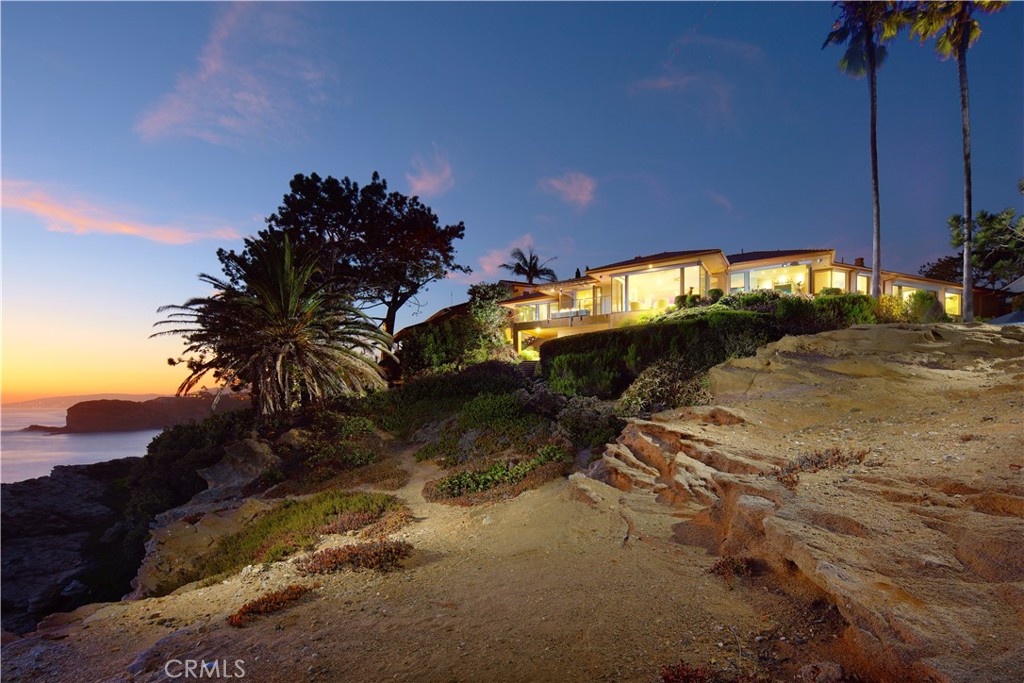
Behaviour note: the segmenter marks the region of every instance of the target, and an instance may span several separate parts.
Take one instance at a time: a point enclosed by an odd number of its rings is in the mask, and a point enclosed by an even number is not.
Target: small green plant
[[[519,352],[518,356],[519,360],[524,361],[537,361],[541,358],[538,350],[534,348],[526,348]]]
[[[716,303],[723,297],[724,293],[723,289],[717,288],[710,288],[707,294],[709,299],[712,304]]]
[[[436,482],[434,489],[437,496],[443,498],[456,498],[469,493],[478,493],[505,484],[515,484],[523,480],[529,473],[547,463],[563,461],[572,456],[564,449],[553,445],[548,445],[541,448],[536,457],[523,461],[500,461],[483,470],[461,472],[447,476]]]
[[[377,540],[336,548],[329,548],[315,553],[297,562],[296,567],[300,573],[307,575],[332,573],[347,569],[357,570],[366,569],[381,572],[389,572],[399,568],[401,560],[410,556],[413,548],[410,544],[403,541]]]
[[[259,617],[282,610],[289,604],[298,600],[311,591],[311,587],[298,584],[292,584],[280,590],[269,592],[245,604],[226,619],[232,627],[240,628],[254,621]]]

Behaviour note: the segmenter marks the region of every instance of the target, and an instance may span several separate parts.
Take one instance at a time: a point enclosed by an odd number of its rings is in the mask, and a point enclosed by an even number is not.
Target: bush
[[[723,297],[724,293],[723,289],[717,288],[711,288],[707,294],[709,299],[712,304],[716,303]]]
[[[907,317],[909,322],[918,323],[947,322],[951,319],[945,313],[943,307],[935,293],[930,291],[915,291],[910,296],[907,302]]]
[[[873,324],[877,322],[876,311],[876,304],[873,298],[867,295],[859,294],[847,294],[841,293],[835,296],[819,295],[812,300],[816,314],[830,330],[862,324]]]
[[[633,417],[682,406],[710,404],[711,397],[706,373],[693,374],[688,363],[677,358],[657,362],[643,370],[622,395],[618,404],[619,415]]]
[[[765,313],[775,313],[777,301],[783,297],[782,293],[772,290],[757,290],[752,292],[739,293],[722,297],[718,303],[733,309]]]
[[[909,322],[909,311],[905,301],[901,297],[891,294],[883,294],[878,301],[875,307],[875,312],[876,318],[879,323],[888,323]]]
[[[523,413],[518,395],[510,393],[500,394],[487,393],[478,395],[464,404],[459,417],[460,426],[467,429],[493,427],[513,421]]]
[[[645,367],[660,359],[670,356],[685,358],[694,374],[707,369],[731,357],[753,354],[758,347],[782,337],[782,331],[774,316],[717,307],[707,308],[701,315],[669,317],[644,325],[559,338],[546,342],[541,348],[542,366],[552,390],[571,395],[591,395],[603,398],[617,397]]]
[[[836,296],[844,294],[843,289],[834,287],[824,287],[819,293],[819,295],[826,296]]]
[[[595,448],[614,441],[618,436],[625,424],[615,413],[613,404],[603,403],[594,397],[573,397],[567,403],[565,407],[557,416],[557,435],[565,437],[576,449]]]

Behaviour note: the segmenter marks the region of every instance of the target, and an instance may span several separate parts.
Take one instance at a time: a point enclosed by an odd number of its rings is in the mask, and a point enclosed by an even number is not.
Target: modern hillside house
[[[674,304],[678,295],[706,296],[709,290],[717,288],[728,294],[766,289],[795,294],[817,294],[829,287],[852,293],[869,294],[871,271],[860,258],[849,264],[836,260],[833,249],[811,249],[745,252],[727,255],[718,249],[667,252],[634,258],[587,270],[582,277],[520,288],[517,294],[501,304],[513,311],[512,341],[517,351],[536,346],[551,338],[612,328],[647,313],[661,312]],[[882,271],[882,292],[907,298],[915,291],[932,291],[949,315],[958,316],[961,311],[961,285],[897,272]]]

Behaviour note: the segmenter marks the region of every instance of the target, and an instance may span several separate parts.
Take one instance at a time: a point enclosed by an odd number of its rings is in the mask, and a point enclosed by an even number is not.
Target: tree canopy
[[[557,275],[554,270],[546,265],[558,257],[553,257],[542,262],[531,246],[528,249],[528,253],[524,253],[518,246],[509,253],[512,258],[510,262],[500,264],[500,268],[510,271],[517,276],[526,278],[527,284],[533,284],[535,280],[550,281],[557,281]]]
[[[179,335],[186,339],[185,361],[191,373],[178,388],[178,395],[191,391],[207,373],[233,386],[250,386],[255,409],[264,416],[345,394],[383,386],[383,378],[373,356],[386,348],[390,338],[352,305],[343,290],[331,288],[325,279],[316,277],[318,266],[315,254],[294,249],[288,235],[272,235],[248,245],[246,260],[233,261],[232,281],[201,273],[200,280],[217,291],[211,296],[191,299],[184,304],[160,307],[157,312],[168,312],[168,317],[155,325],[173,327],[152,336]]]
[[[218,257],[230,279],[234,282],[242,265],[252,260],[254,246],[279,233],[287,234],[297,248],[317,254],[320,277],[332,288],[346,290],[364,310],[383,310],[377,317],[388,332],[394,332],[396,313],[429,284],[454,272],[469,273],[470,269],[456,263],[454,241],[464,237],[464,223],[442,226],[436,214],[416,197],[388,191],[387,182],[374,172],[368,184],[362,186],[346,177],[340,181],[330,176],[322,178],[315,173],[295,175],[277,211],[266,219],[267,227],[254,239],[247,239],[242,252],[219,250]]]

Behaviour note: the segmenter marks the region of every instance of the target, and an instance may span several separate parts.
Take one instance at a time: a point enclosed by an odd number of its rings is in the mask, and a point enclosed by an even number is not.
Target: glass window
[[[749,276],[751,289],[765,289],[793,293],[801,293],[806,291],[807,265],[793,265],[751,270]]]
[[[945,298],[944,307],[945,313],[951,316],[961,316],[961,295],[947,291],[945,294]]]
[[[680,292],[680,281],[681,269],[674,268],[665,270],[654,270],[627,276],[627,293],[630,311],[659,309],[663,309],[673,303]],[[698,293],[699,282],[694,282],[694,293]]]
[[[847,288],[847,275],[845,271],[832,270],[831,286],[834,288],[839,288],[845,292]]]
[[[869,294],[870,286],[870,277],[866,275],[858,274],[856,278],[856,292],[865,295]]]
[[[612,278],[612,312],[621,312],[625,310],[625,290],[626,278],[621,276]]]
[[[743,292],[746,288],[746,273],[734,273],[730,275],[730,286],[729,291],[732,293]]]
[[[695,294],[702,297],[705,292],[702,268],[698,265],[683,267],[683,281],[682,294],[686,295]],[[674,303],[674,295],[672,299]]]
[[[586,290],[581,290],[576,292],[575,301],[575,308],[581,310],[589,310],[592,308],[593,300],[593,292],[590,288]]]
[[[536,320],[536,308],[532,305],[524,305],[516,307],[516,318],[517,322],[532,322]]]

